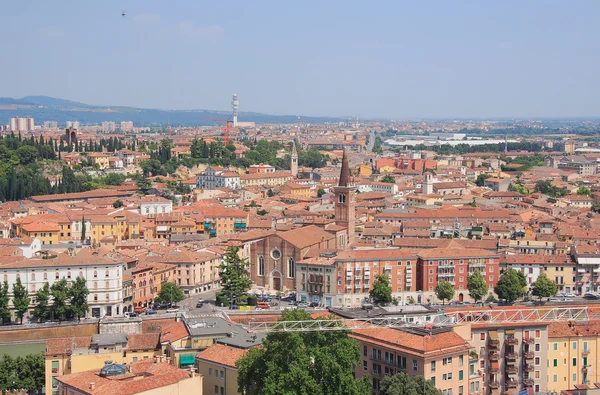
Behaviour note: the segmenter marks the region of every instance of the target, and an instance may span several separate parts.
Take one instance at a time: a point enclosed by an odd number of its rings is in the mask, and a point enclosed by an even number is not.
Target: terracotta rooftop
[[[235,362],[246,354],[250,350],[246,349],[242,349],[221,344],[214,344],[206,349],[200,352],[196,356],[196,358],[220,364],[230,367],[235,367]]]

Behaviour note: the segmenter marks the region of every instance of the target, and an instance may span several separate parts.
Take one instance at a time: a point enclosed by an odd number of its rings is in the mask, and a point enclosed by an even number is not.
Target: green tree
[[[392,302],[392,289],[390,285],[389,277],[384,274],[376,275],[375,280],[373,284],[373,288],[369,292],[371,298],[375,304],[387,304]]]
[[[50,289],[47,281],[36,293],[35,297],[36,303],[34,310],[36,316],[39,320],[41,322],[48,317],[49,313],[49,307]]]
[[[480,187],[483,187],[484,185],[485,180],[492,177],[491,175],[487,174],[479,174],[476,179],[475,184]]]
[[[582,195],[589,196],[591,195],[591,191],[589,188],[582,186],[577,191],[577,195]]]
[[[503,299],[509,302],[513,302],[518,299],[522,297],[524,292],[524,287],[522,279],[518,271],[511,268],[508,268],[502,273],[495,288],[495,292],[501,300]]]
[[[15,309],[15,313],[21,324],[22,324],[24,315],[27,312],[30,305],[30,299],[29,294],[25,287],[22,284],[20,277],[17,277],[16,281],[13,285],[13,305]]]
[[[451,283],[445,280],[440,280],[435,288],[435,292],[438,299],[442,300],[444,305],[446,300],[451,300],[454,296],[454,289]]]
[[[119,208],[123,206],[123,202],[121,200],[117,200],[113,203],[113,207],[115,208]]]
[[[441,391],[435,387],[434,383],[430,380],[425,380],[424,376],[411,376],[404,372],[400,372],[391,376],[386,376],[380,383],[380,395],[442,395]]]
[[[326,191],[322,188],[319,188],[317,192],[317,197],[321,198],[325,193],[326,195]]]
[[[380,181],[384,183],[389,183],[394,184],[395,182],[395,181],[394,177],[389,174],[387,174],[383,176]]]
[[[269,333],[263,342],[262,347],[253,348],[235,364],[238,369],[238,391],[245,395],[276,395],[285,394],[336,395],[340,394],[367,395],[371,393],[371,384],[368,376],[358,379],[354,379],[354,371],[361,358],[360,347],[357,341],[349,337],[347,331],[321,331],[317,332],[277,332]],[[290,321],[311,320],[310,314],[302,310],[285,310],[280,321]]]
[[[53,301],[52,310],[55,318],[62,322],[65,318],[69,310],[69,306],[67,305],[69,297],[69,289],[68,284],[65,278],[62,279],[54,283],[50,288],[50,293],[52,297]]]
[[[86,225],[85,218],[86,217],[82,216],[81,227],[81,241],[83,244],[86,240]]]
[[[509,191],[516,192],[521,194],[525,196],[529,195],[529,189],[519,181],[516,182],[509,185]]]
[[[558,288],[556,283],[547,278],[546,273],[542,273],[537,277],[536,281],[531,284],[531,294],[536,297],[540,300],[545,297],[550,297],[556,295]]]
[[[3,281],[5,282],[0,286],[0,318],[4,324],[5,323],[10,322],[11,312],[9,306],[9,286],[7,281]]]
[[[273,197],[274,195],[274,193],[272,189],[270,187],[267,191],[267,196],[269,197]]]
[[[241,259],[238,253],[239,249],[236,247],[231,247],[226,251],[225,262],[219,266],[220,273],[220,280],[222,288],[221,293],[227,296],[228,300],[236,305],[237,298],[246,293],[251,287],[253,285],[248,272],[249,264],[246,259]]]
[[[161,286],[161,289],[158,296],[159,301],[163,303],[167,303],[176,304],[184,299],[184,295],[181,289],[173,282],[167,282]]]
[[[70,309],[74,316],[80,321],[81,317],[84,317],[88,310],[87,298],[89,294],[89,291],[86,285],[86,280],[82,277],[78,276],[75,281],[71,286],[68,293],[69,298],[70,302]]]
[[[487,294],[488,288],[481,271],[477,270],[474,273],[468,276],[468,288],[470,296],[477,302],[481,300]]]

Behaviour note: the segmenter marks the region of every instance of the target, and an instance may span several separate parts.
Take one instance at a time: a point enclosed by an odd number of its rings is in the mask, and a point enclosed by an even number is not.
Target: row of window
[[[287,261],[287,273],[286,273],[288,278],[294,278],[295,276],[295,262],[294,258],[290,257],[289,257]],[[265,276],[265,259],[263,255],[259,255],[258,258],[258,264],[257,266],[258,276]]]
[[[31,273],[31,281],[36,281],[36,275],[35,273]],[[60,279],[60,275],[59,271],[55,271],[55,279]],[[47,280],[48,278],[48,273],[44,271],[43,276],[43,280]],[[72,275],[70,271],[68,271],[66,277],[67,279],[71,279]],[[98,272],[94,270],[93,274],[93,278],[97,278],[98,276]],[[110,277],[110,272],[107,270],[105,273],[105,277]],[[8,281],[8,274],[4,274],[4,281]],[[78,277],[84,277],[83,272],[84,271],[80,271]],[[16,278],[20,278],[20,273],[16,273]],[[117,274],[118,276],[118,271]]]

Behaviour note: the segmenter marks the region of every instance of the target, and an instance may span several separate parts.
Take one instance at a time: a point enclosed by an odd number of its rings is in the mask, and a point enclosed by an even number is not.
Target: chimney
[[[190,375],[192,378],[195,377],[195,369],[194,367],[190,367],[189,372],[190,370]]]
[[[172,358],[168,357],[166,358],[166,362],[170,364],[171,359]]]
[[[158,363],[159,361],[159,357],[158,356],[154,356],[154,363]]]
[[[89,388],[90,390],[94,390],[95,388],[95,384],[94,382],[90,382],[89,384]]]

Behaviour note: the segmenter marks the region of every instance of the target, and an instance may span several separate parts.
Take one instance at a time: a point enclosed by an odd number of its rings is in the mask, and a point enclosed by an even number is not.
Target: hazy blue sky
[[[2,30],[0,41],[0,96],[47,95],[89,103],[175,109],[229,109],[232,92],[240,96],[240,110],[284,114],[411,118],[420,117],[515,117],[600,116],[600,1],[386,1],[294,1],[104,0],[40,1],[4,0],[0,2]]]

